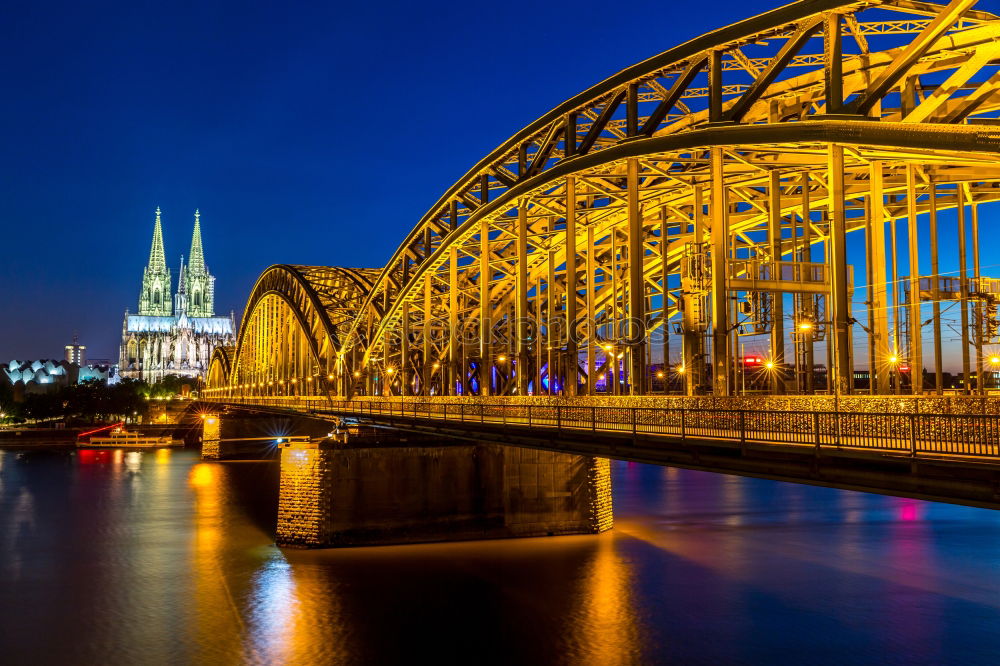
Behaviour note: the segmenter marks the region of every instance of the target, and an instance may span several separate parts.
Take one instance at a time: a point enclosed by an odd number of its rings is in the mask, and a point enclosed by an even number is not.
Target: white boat
[[[89,437],[89,441],[77,441],[77,447],[109,448],[146,448],[172,446],[183,446],[183,440],[176,440],[168,436],[145,435],[140,433],[128,432],[120,428],[105,435]]]

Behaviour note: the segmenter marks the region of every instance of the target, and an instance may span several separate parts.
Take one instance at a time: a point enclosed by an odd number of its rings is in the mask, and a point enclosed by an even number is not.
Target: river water
[[[605,535],[314,551],[281,551],[272,544],[277,488],[276,462],[202,463],[192,451],[0,451],[0,664],[326,663],[622,663],[997,664],[1000,653],[1000,512],[745,478],[626,463],[614,463],[616,529]]]

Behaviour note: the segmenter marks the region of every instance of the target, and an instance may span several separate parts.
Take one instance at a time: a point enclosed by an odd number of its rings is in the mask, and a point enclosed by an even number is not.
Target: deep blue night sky
[[[217,278],[216,310],[241,312],[252,282],[264,267],[277,262],[380,267],[426,208],[477,160],[523,126],[567,98],[620,69],[699,34],[775,6],[775,0],[721,0],[705,5],[640,0],[621,5],[585,0],[571,5],[520,0],[490,5],[439,0],[425,3],[249,3],[239,2],[8,3],[0,29],[4,103],[0,108],[0,223],[5,257],[0,269],[0,360],[58,356],[77,330],[91,357],[116,358],[123,309],[135,310],[156,206],[162,207],[168,259],[174,267],[188,251],[194,208],[201,208],[207,262]]]
[[[492,6],[444,1],[418,3],[252,3],[238,2],[9,3],[0,26],[1,75],[6,101],[0,108],[0,223],[5,257],[0,269],[0,359],[60,356],[75,330],[93,357],[116,357],[123,309],[135,310],[157,204],[163,209],[167,255],[174,267],[188,251],[194,208],[201,208],[207,261],[217,277],[216,309],[241,311],[256,275],[273,262],[381,267],[428,206],[471,165],[521,127],[580,90],[637,61],[719,25],[719,16],[739,18],[773,6],[773,0],[724,1],[680,21],[667,2],[634,2],[622,9],[589,0],[572,5],[517,0]]]

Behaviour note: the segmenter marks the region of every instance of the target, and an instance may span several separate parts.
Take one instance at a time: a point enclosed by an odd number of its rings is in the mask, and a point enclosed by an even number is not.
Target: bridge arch
[[[236,345],[232,350],[217,350],[210,373],[209,388],[212,392],[246,395],[320,395],[338,392],[331,372],[348,323],[355,319],[364,297],[372,287],[371,277],[376,271],[368,269],[287,265],[274,265],[263,271],[252,289],[241,323]],[[354,346],[363,347],[363,339]]]
[[[933,307],[931,334],[937,385],[941,387],[942,300],[960,304],[964,373],[983,372],[983,350],[997,339],[1000,282],[981,276],[979,262],[979,208],[1000,198],[1000,69],[1000,17],[974,8],[977,0],[952,0],[946,5],[910,0],[801,0],[692,40],[630,67],[571,98],[512,136],[454,183],[409,233],[384,268],[348,273],[343,269],[273,267],[261,277],[249,302],[229,382],[259,388],[266,374],[279,367],[300,378],[310,364],[331,394],[493,395],[683,392],[729,395],[740,380],[739,348],[748,342],[778,369],[765,380],[772,391],[814,391],[814,367],[827,359],[827,390],[851,391],[855,338],[867,338],[867,363],[877,393],[902,388],[901,366],[924,368],[924,311]],[[271,356],[287,342],[247,344],[268,316],[286,323],[304,359],[290,362]],[[324,304],[308,271],[333,272],[336,297]],[[937,237],[946,231],[956,242],[938,247]]]
[[[625,70],[564,103],[511,138],[453,185],[408,236],[379,276],[367,302],[388,303],[381,318],[363,313],[353,328],[374,332],[360,359],[343,355],[340,372],[366,375],[372,393],[527,393],[593,391],[607,378],[606,391],[647,392],[657,375],[690,369],[685,380],[689,393],[710,385],[725,395],[735,382],[732,342],[741,317],[729,310],[729,296],[743,300],[769,319],[748,324],[770,340],[768,355],[782,364],[804,363],[815,341],[831,345],[841,390],[850,377],[853,316],[849,301],[853,284],[845,253],[847,231],[863,231],[870,253],[885,255],[886,227],[904,221],[912,238],[936,233],[917,218],[959,209],[967,237],[981,204],[996,200],[1000,149],[994,129],[964,123],[971,116],[990,120],[1000,106],[995,65],[1000,21],[992,14],[972,10],[973,0],[955,0],[946,6],[907,2],[802,1],[710,33]],[[917,243],[908,261],[891,263],[915,266],[914,276],[897,275],[891,293],[874,289],[868,324],[872,363],[904,354],[919,367],[922,349],[918,330],[901,340],[898,322],[921,321],[920,306],[905,305],[906,293],[923,293]],[[649,331],[681,330],[680,358],[671,362],[669,340],[622,345],[619,321],[637,320]],[[585,313],[582,335],[575,341],[553,336],[543,324],[533,336],[523,320],[556,313],[568,323]],[[965,300],[974,286],[978,319],[995,307],[992,282],[979,280],[965,259]],[[884,255],[866,260],[865,270],[887,278]],[[457,339],[456,327],[480,329],[467,340]],[[794,328],[801,323],[815,329],[809,341]],[[893,307],[893,336],[881,314]],[[924,91],[921,77],[945,82]],[[511,327],[527,327],[515,342]],[[711,368],[701,361],[711,348]]]
[[[214,391],[217,389],[224,389],[227,385],[231,374],[232,360],[235,350],[234,346],[217,347],[213,352],[209,365],[205,384],[207,389]]]

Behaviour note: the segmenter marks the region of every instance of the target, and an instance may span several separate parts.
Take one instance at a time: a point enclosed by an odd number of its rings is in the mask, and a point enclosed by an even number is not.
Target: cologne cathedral
[[[235,345],[233,315],[217,317],[214,311],[214,277],[208,272],[203,253],[199,212],[195,211],[193,232],[188,264],[181,258],[176,294],[171,292],[171,273],[166,263],[161,222],[161,212],[157,207],[149,261],[144,270],[137,314],[125,313],[120,350],[119,369],[121,376],[156,381],[168,375],[200,377],[208,370],[214,348]]]

